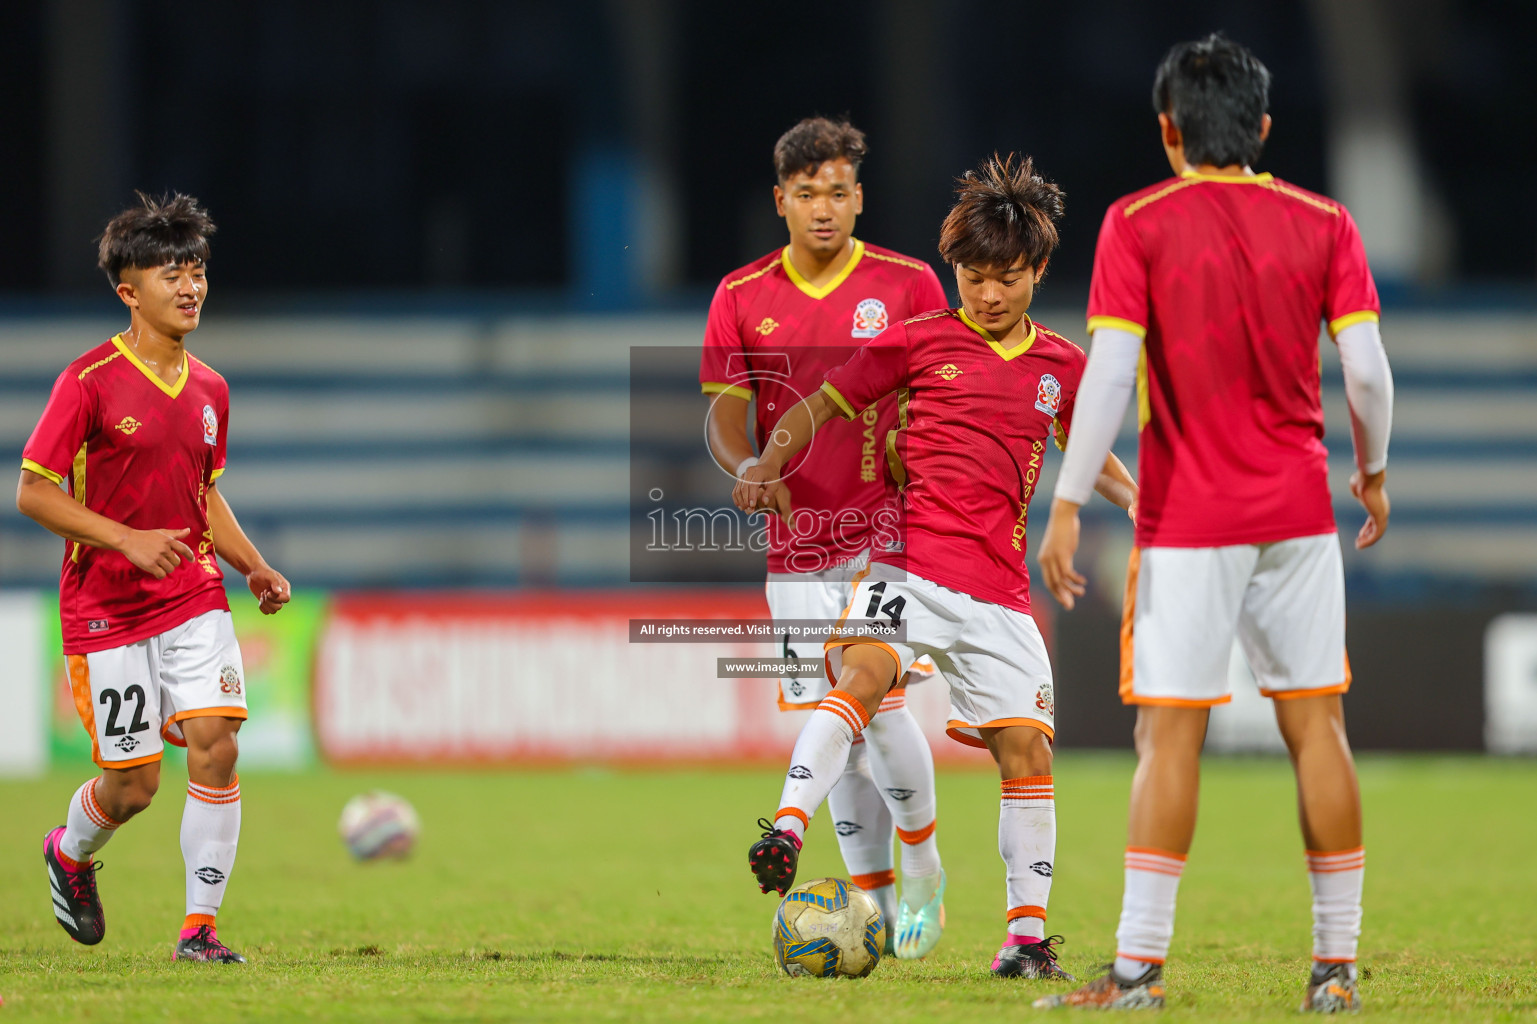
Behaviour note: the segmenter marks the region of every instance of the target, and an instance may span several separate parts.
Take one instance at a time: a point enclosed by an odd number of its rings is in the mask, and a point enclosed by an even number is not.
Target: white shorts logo
[[[1041,376],[1039,384],[1035,408],[1055,418],[1058,414],[1061,394],[1061,385],[1054,375],[1048,373]]]
[[[205,405],[202,412],[203,432],[203,439],[207,445],[217,445],[217,435],[218,423],[216,414],[211,405]]]
[[[887,309],[883,301],[875,298],[868,298],[861,301],[854,311],[851,337],[860,338],[872,338],[887,328],[889,322]]]

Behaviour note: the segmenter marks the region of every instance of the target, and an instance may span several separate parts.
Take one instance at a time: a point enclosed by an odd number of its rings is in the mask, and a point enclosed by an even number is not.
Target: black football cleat
[[[776,829],[768,819],[760,818],[757,825],[764,830],[763,837],[751,846],[749,852],[750,866],[763,893],[775,891],[783,897],[793,885],[797,870],[801,841],[794,833]]]
[[[98,861],[87,862],[76,870],[67,869],[60,858],[58,844],[65,831],[65,826],[58,826],[45,835],[44,857],[51,889],[54,913],[61,926],[76,942],[86,945],[95,945],[103,939],[105,928],[104,913],[97,888],[95,874],[102,865]]]
[[[173,960],[190,960],[221,963],[246,963],[246,958],[223,944],[217,937],[214,927],[205,924],[199,927],[194,935],[179,940],[173,952]]]
[[[1064,941],[1061,935],[1044,938],[1035,942],[1009,944],[1002,947],[996,955],[990,967],[993,973],[1002,977],[1015,977],[1067,981],[1077,980],[1059,966],[1055,947]]]

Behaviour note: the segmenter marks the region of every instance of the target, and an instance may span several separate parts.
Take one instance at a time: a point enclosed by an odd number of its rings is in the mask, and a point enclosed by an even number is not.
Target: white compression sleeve
[[[1127,406],[1135,388],[1137,368],[1143,340],[1133,332],[1110,328],[1093,331],[1091,352],[1076,398],[1067,448],[1055,491],[1055,497],[1083,506],[1091,496],[1119,430]]]
[[[1394,389],[1391,371],[1381,339],[1378,322],[1364,321],[1346,327],[1335,337],[1342,363],[1357,465],[1361,472],[1368,475],[1380,472],[1386,466],[1391,424]]]

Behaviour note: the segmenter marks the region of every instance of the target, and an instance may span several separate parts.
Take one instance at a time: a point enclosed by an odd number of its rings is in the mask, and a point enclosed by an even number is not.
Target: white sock
[[[66,820],[66,828],[59,844],[59,851],[72,861],[85,862],[108,842],[121,823],[112,820],[101,808],[94,795],[99,776],[89,780],[78,789],[71,801]]]
[[[932,751],[918,723],[906,706],[905,691],[900,690],[887,694],[864,733],[870,748],[871,770],[896,824],[898,836],[902,839],[902,871],[904,878],[925,878],[939,874],[942,866],[935,837],[936,799]]]
[[[190,782],[182,820],[180,838],[186,873],[186,913],[190,916],[215,916],[221,904],[236,855],[241,821],[240,790],[238,776],[225,788],[206,787]]]
[[[867,745],[862,736],[854,741],[843,773],[828,795],[827,802],[838,838],[839,848],[852,882],[872,896],[889,922],[895,922],[896,898],[893,847],[894,829],[891,815],[871,774]]]
[[[778,810],[774,819],[775,828],[791,832],[803,838],[810,819],[840,778],[847,763],[853,741],[868,723],[868,716],[860,703],[846,692],[833,689],[821,702],[809,717],[796,742]]]
[[[1056,830],[1053,776],[1047,775],[1002,780],[999,825],[999,850],[1006,867],[1007,926],[1009,934],[1038,939],[1044,937],[1046,912],[1054,869]]]
[[[1316,962],[1355,962],[1362,917],[1361,901],[1364,873],[1364,846],[1350,850],[1331,853],[1306,851],[1312,896],[1314,950],[1313,957]]]
[[[1179,881],[1186,861],[1186,855],[1152,848],[1128,846],[1125,856],[1125,886],[1122,912],[1117,933],[1117,955],[1114,966],[1115,973],[1124,980],[1136,979],[1152,964],[1163,964],[1172,936]]]

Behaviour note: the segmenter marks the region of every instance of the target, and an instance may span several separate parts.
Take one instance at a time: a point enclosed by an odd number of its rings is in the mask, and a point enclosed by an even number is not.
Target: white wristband
[[[751,456],[741,461],[736,468],[735,472],[735,476],[740,479],[745,470],[759,463],[759,458],[755,456]]]

